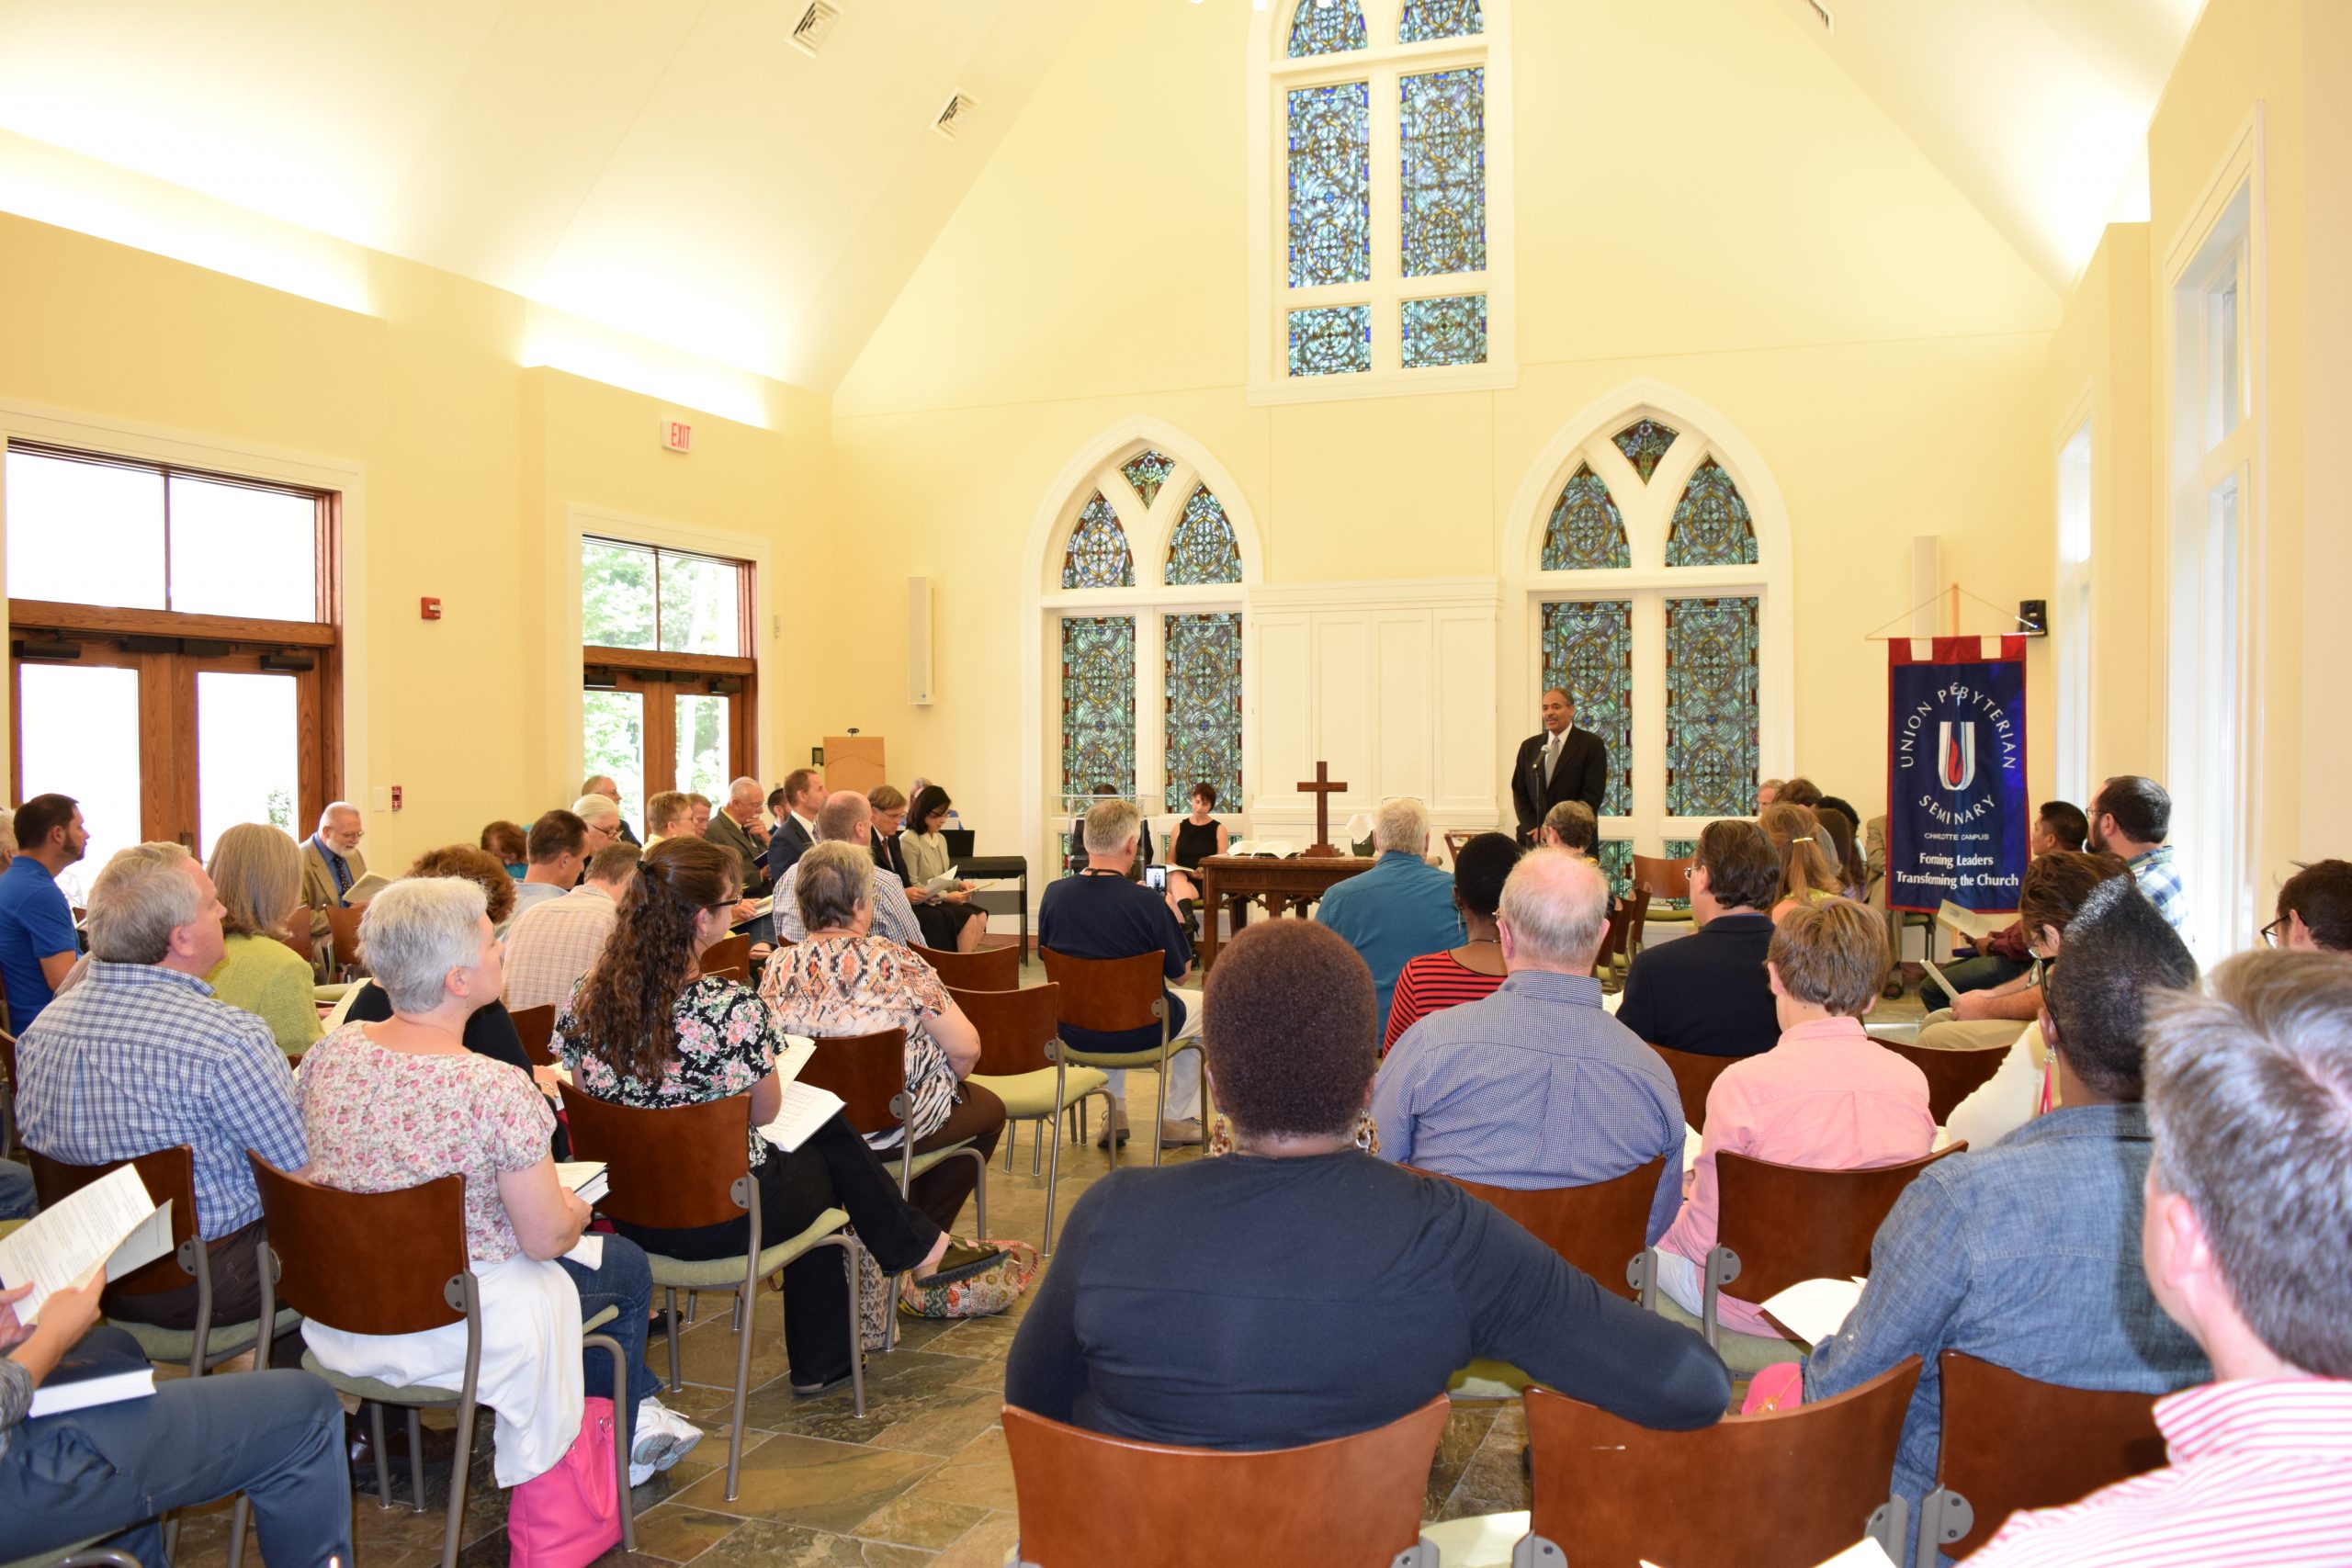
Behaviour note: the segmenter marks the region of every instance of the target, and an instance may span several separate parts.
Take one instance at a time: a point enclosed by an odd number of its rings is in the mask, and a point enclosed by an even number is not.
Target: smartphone
[[[1155,865],[1146,868],[1143,874],[1145,884],[1155,890],[1165,891],[1167,877],[1167,867]]]

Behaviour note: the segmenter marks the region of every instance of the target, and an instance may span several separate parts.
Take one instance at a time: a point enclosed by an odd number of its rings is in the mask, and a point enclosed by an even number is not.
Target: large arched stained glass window
[[[1405,0],[1398,29],[1399,42],[1409,43],[1478,35],[1484,31],[1480,0]]]
[[[1061,578],[1064,589],[1115,587],[1132,587],[1136,581],[1132,557],[1124,531],[1113,509],[1098,490],[1088,501],[1069,536]]]
[[[1619,432],[1613,438],[1613,443],[1645,484],[1648,483],[1659,461],[1677,438],[1679,433],[1658,422],[1645,417]]]
[[[1758,599],[1750,595],[1715,598],[1669,598],[1666,603],[1667,811],[1669,816],[1690,818],[1747,815],[1753,811],[1758,765]]]
[[[1067,797],[1091,795],[1107,784],[1115,795],[1132,795],[1136,783],[1136,620],[1130,616],[1064,616],[1061,621],[1061,791]]]
[[[1623,520],[1603,480],[1587,465],[1580,466],[1564,487],[1546,526],[1542,560],[1543,570],[1551,570],[1630,568],[1631,558]]]
[[[1242,574],[1240,558],[1231,525],[1216,497],[1204,485],[1195,487],[1172,531],[1163,577],[1170,586],[1239,583]]]
[[[1625,599],[1556,601],[1544,605],[1542,651],[1544,689],[1564,688],[1577,702],[1576,725],[1600,737],[1608,749],[1609,774],[1601,809],[1602,816],[1623,816],[1631,811],[1632,733],[1633,601]]]
[[[1754,564],[1758,561],[1757,542],[1751,515],[1730,476],[1711,456],[1698,465],[1673,514],[1665,549],[1665,564],[1670,567]]]
[[[1292,17],[1287,53],[1294,58],[1363,50],[1367,43],[1367,32],[1359,0],[1300,0]]]
[[[1163,615],[1164,682],[1163,797],[1166,811],[1188,811],[1188,795],[1194,784],[1207,782],[1229,810],[1241,801],[1241,618],[1238,613]]]

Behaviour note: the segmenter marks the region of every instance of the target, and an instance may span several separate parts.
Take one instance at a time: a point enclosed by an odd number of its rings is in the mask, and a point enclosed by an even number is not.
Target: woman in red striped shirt
[[[1474,838],[1456,854],[1453,900],[1463,918],[1466,940],[1456,948],[1415,957],[1404,965],[1396,987],[1382,1049],[1384,1056],[1416,1021],[1427,1014],[1487,997],[1499,986],[1505,975],[1496,920],[1501,888],[1522,851],[1508,835],[1490,832]]]

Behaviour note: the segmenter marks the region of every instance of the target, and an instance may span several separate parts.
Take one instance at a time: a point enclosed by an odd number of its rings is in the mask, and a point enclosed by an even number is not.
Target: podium
[[[853,790],[863,795],[888,781],[884,739],[878,736],[860,735],[853,736],[828,736],[824,742],[824,780],[829,792]]]

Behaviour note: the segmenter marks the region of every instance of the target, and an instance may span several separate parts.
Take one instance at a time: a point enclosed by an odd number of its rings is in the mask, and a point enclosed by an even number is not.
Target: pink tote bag
[[[623,1540],[616,1462],[616,1434],[614,1405],[608,1398],[585,1398],[582,1429],[561,1460],[549,1471],[513,1489],[507,1523],[511,1568],[582,1568]]]

